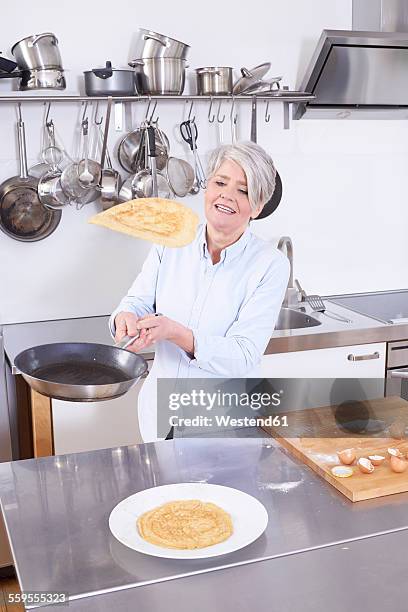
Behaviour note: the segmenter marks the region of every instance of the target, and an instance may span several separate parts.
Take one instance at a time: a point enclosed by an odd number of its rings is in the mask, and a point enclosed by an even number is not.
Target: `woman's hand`
[[[162,315],[157,316],[153,315],[147,315],[138,319],[136,328],[140,330],[141,337],[145,340],[143,346],[149,346],[155,342],[161,340],[167,340],[173,342],[188,353],[192,354],[194,350],[193,334],[191,330],[174,320]]]
[[[115,342],[120,342],[127,334],[129,337],[140,335],[132,344],[128,346],[126,350],[136,353],[146,346],[146,330],[139,331],[137,324],[140,318],[133,313],[127,312],[120,312],[115,318],[115,326],[116,330],[115,337]]]

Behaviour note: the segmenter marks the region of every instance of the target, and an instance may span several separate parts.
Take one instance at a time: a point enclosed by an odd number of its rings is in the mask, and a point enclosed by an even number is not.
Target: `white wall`
[[[407,287],[408,242],[405,238],[408,218],[406,170],[408,163],[408,123],[403,121],[294,121],[289,131],[283,130],[283,110],[281,104],[271,105],[271,122],[263,122],[264,103],[260,103],[258,118],[258,141],[273,154],[284,184],[284,198],[278,211],[269,219],[257,222],[255,231],[271,240],[285,233],[293,237],[295,252],[295,273],[309,292],[335,293]],[[178,0],[172,3],[160,0],[148,7],[126,0],[117,0],[114,5],[107,2],[54,2],[43,0],[40,8],[27,0],[20,0],[16,9],[7,3],[2,10],[2,42],[4,56],[16,40],[33,33],[53,30],[58,36],[68,84],[65,94],[78,92],[82,71],[102,64],[110,58],[115,67],[123,67],[131,57],[138,27],[149,27],[174,36],[191,44],[189,63],[191,68],[206,65],[250,66],[268,60],[272,63],[271,75],[283,75],[285,83],[292,87],[297,84],[309,60],[322,28],[351,28],[351,0],[289,0],[255,0],[239,9],[237,4],[209,0],[201,4]],[[140,268],[149,244],[87,224],[87,218],[100,208],[98,204],[90,204],[80,211],[67,207],[58,230],[43,242],[23,244],[0,234],[0,322],[12,322],[108,313],[113,308]],[[0,107],[0,180],[16,173],[15,108],[3,103]],[[170,136],[173,155],[189,156],[188,149],[180,141],[176,128],[189,109],[183,101],[160,102],[158,108],[162,128]],[[194,110],[200,131],[198,145],[203,155],[221,139],[230,139],[228,121],[230,107],[225,103],[221,110],[228,115],[221,135],[216,125],[207,123],[207,102],[196,103]],[[71,152],[79,106],[60,103],[52,106],[52,116],[66,146]],[[40,144],[42,104],[23,104],[30,161],[36,163]],[[249,138],[249,103],[239,104],[239,137]],[[145,104],[135,103],[132,108],[134,126],[143,116]],[[185,203],[201,213],[202,199],[201,195],[184,199]],[[14,81],[4,80],[0,82],[0,95],[9,93]],[[124,134],[111,132],[111,145],[115,145]]]

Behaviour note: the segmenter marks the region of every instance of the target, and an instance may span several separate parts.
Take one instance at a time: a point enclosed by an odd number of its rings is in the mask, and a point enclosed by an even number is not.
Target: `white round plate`
[[[165,558],[180,559],[199,559],[222,555],[238,550],[248,545],[258,538],[265,531],[268,521],[268,514],[263,504],[252,496],[234,488],[218,485],[202,483],[178,483],[151,488],[139,492],[121,501],[112,511],[109,518],[109,527],[114,537],[127,547],[146,554]],[[139,516],[148,511],[167,502],[187,499],[198,499],[204,502],[213,502],[230,514],[233,524],[233,534],[225,541],[215,545],[203,548],[188,550],[173,549],[156,546],[146,541],[139,535],[136,522]]]

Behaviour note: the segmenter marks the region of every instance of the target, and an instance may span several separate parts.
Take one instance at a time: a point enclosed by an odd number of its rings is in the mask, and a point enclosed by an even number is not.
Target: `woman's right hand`
[[[132,344],[128,346],[126,350],[133,352],[137,352],[144,348],[147,342],[146,336],[147,330],[145,329],[139,331],[137,327],[137,323],[140,317],[137,317],[134,313],[128,312],[119,312],[116,316],[114,321],[116,330],[115,335],[115,342],[120,342],[126,335],[131,336],[139,336]]]

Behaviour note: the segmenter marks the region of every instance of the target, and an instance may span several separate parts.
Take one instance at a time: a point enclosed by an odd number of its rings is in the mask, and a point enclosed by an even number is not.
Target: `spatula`
[[[324,303],[322,299],[319,295],[306,295],[305,298],[311,307],[314,312],[320,312],[331,318],[347,323],[351,323],[351,320],[336,313],[330,312],[332,311],[327,311]]]

